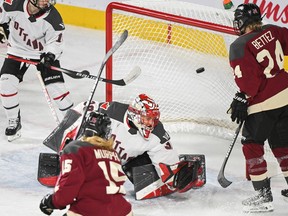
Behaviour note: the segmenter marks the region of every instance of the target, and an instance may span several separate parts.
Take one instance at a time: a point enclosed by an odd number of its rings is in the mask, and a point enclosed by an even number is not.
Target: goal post
[[[228,53],[228,47],[235,37],[232,27],[232,16],[231,12],[184,2],[174,1],[127,1],[122,3],[118,2],[113,2],[108,5],[106,12],[106,50],[111,49],[113,42],[125,28],[129,33],[128,39],[106,64],[106,78],[115,79],[124,75],[137,64],[142,70],[141,76],[124,88],[106,84],[106,101],[116,100],[128,103],[138,94],[145,93],[151,96],[159,104],[161,113],[161,122],[174,123],[178,126],[172,126],[173,130],[186,130],[195,129],[195,125],[202,130],[219,130],[228,129],[232,131],[237,127],[230,119],[226,112],[237,89],[234,83],[233,74],[229,66]],[[205,71],[199,75],[196,71],[199,67],[204,67]]]

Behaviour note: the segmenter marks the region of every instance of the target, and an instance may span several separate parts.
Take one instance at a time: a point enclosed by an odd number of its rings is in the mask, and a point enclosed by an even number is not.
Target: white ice
[[[41,143],[56,125],[47,104],[36,75],[34,66],[31,66],[20,86],[19,94],[20,98],[22,122],[22,138],[11,143],[7,142],[4,133],[7,123],[3,108],[1,108],[0,119],[0,216],[14,216],[18,215],[27,216],[43,215],[39,209],[39,202],[45,194],[50,193],[54,190],[38,184],[37,177],[38,156],[40,152],[53,152]],[[225,174],[226,178],[233,182],[228,188],[222,188],[217,181],[217,176],[225,155],[232,140],[190,133],[172,133],[172,143],[179,153],[204,154],[206,158],[207,183],[202,189],[192,190],[182,194],[174,194],[164,197],[140,201],[135,201],[133,193],[133,187],[128,181],[125,185],[127,192],[127,198],[132,203],[135,216],[182,216],[190,215],[225,216],[248,215],[242,212],[241,201],[253,194],[252,184],[245,180],[244,161],[239,140],[236,143],[226,167]],[[86,69],[96,76],[105,53],[105,32],[71,26],[67,26],[66,41],[66,48],[62,60],[62,67],[80,71]],[[288,204],[281,199],[280,190],[287,187],[282,174],[272,176],[272,190],[274,197],[275,212],[255,215],[288,216]],[[83,79],[75,79],[65,76],[67,88],[71,91],[75,103],[88,99],[93,84],[93,80]],[[104,101],[104,83],[99,83],[94,99]],[[53,215],[63,215],[65,211],[55,210]],[[2,45],[0,52],[6,52]]]

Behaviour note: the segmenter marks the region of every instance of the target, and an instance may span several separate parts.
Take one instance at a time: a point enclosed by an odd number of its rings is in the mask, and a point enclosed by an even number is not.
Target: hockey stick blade
[[[221,171],[225,169],[225,167],[226,163],[225,165],[223,164],[220,171],[218,175],[218,178],[217,178],[220,185],[224,188],[226,188],[232,184],[232,182],[225,178],[224,173],[224,171]]]
[[[136,79],[141,73],[141,68],[139,66],[135,66],[130,72],[123,80],[123,85],[126,85],[130,83]]]
[[[224,174],[225,169],[226,165],[231,153],[238,136],[242,127],[243,123],[242,121],[237,128],[234,134],[233,140],[231,144],[230,144],[227,152],[221,167],[220,171],[219,171],[217,179],[219,183],[223,188],[227,188],[228,186],[232,184],[232,182],[227,179]]]

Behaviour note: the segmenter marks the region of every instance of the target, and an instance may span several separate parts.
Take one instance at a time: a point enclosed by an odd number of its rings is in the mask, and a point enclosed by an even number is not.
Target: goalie
[[[206,183],[205,162],[205,155],[178,155],[177,151],[172,147],[169,134],[165,130],[163,124],[159,121],[160,113],[158,104],[151,98],[144,94],[140,94],[134,99],[130,105],[117,102],[107,102],[99,103],[94,101],[89,105],[88,110],[97,110],[102,113],[106,113],[111,119],[112,135],[114,139],[113,147],[117,152],[121,160],[122,167],[129,180],[134,184],[134,188],[137,200],[150,198],[167,195],[177,191],[181,193],[185,192],[193,188],[200,188]],[[76,139],[77,134],[82,134],[79,126],[82,119],[82,114],[86,108],[85,103],[81,103],[73,109],[69,110],[62,122],[46,139],[43,143],[47,146],[55,151],[59,154],[65,145],[69,145],[69,142]],[[40,153],[39,164],[38,181],[44,185],[53,186],[55,177],[58,171],[51,172],[51,158],[57,158],[50,154],[46,154]],[[48,181],[52,178],[52,182]]]

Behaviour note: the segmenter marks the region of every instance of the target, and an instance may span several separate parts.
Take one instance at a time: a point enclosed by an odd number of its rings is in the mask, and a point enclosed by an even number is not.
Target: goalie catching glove
[[[177,163],[178,164],[170,165],[160,163],[160,167],[162,172],[161,178],[163,182],[169,182],[168,184],[172,187],[176,189],[178,193],[183,193],[193,188],[199,188],[203,186],[206,182],[205,163],[205,159],[204,155],[183,155],[183,160]],[[185,158],[188,156],[190,158]],[[170,180],[173,179],[173,181]]]
[[[191,162],[184,161],[179,163],[178,167],[181,167],[177,173],[175,174],[173,182],[173,187],[177,189],[177,191],[181,193],[185,192],[189,190],[194,186],[198,179],[198,170],[200,166],[200,165],[199,161],[195,162],[189,161]]]

